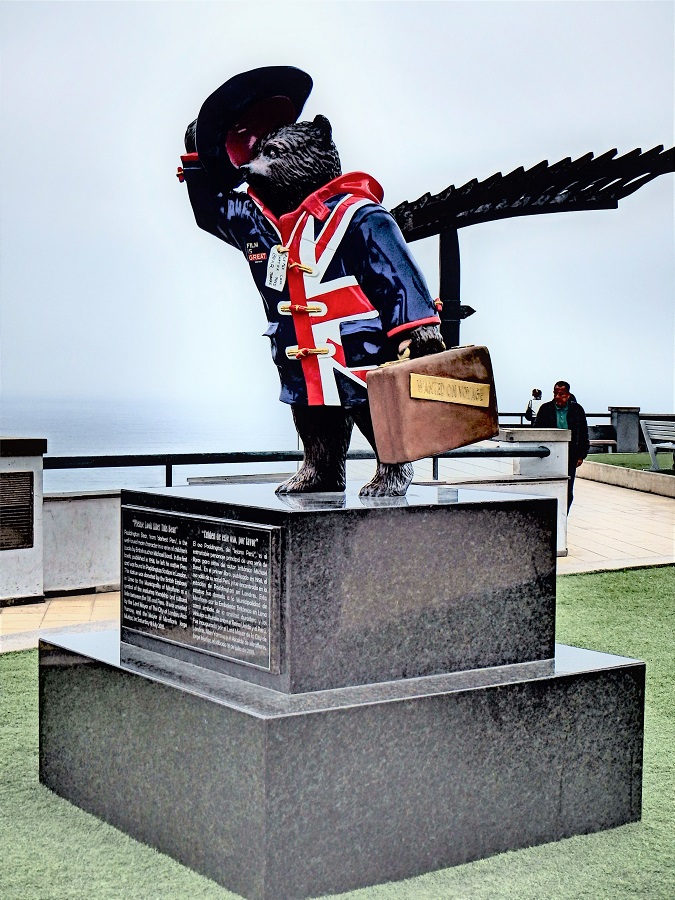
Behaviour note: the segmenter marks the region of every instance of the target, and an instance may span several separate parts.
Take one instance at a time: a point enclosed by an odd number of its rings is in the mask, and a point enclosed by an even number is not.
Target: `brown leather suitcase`
[[[369,403],[379,458],[384,463],[409,462],[444,452],[495,436],[498,432],[497,403],[491,363],[487,347],[465,346],[417,359],[391,363],[367,373]]]

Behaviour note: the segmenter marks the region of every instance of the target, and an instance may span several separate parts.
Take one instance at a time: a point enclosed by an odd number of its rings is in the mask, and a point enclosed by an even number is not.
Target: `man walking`
[[[585,411],[581,405],[571,399],[569,382],[559,381],[554,385],[553,394],[553,400],[541,405],[536,418],[536,426],[542,428],[562,428],[571,430],[571,439],[569,444],[568,467],[568,513],[573,499],[573,488],[576,471],[588,454],[589,448],[588,428]]]

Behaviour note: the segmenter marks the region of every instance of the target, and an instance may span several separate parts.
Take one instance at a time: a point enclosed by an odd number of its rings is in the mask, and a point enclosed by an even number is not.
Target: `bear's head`
[[[342,173],[338,152],[333,142],[331,125],[325,117],[319,115],[311,122],[302,122],[281,127],[260,139],[254,148],[251,161],[239,170],[255,193],[276,216],[280,216],[297,208],[306,197]]]

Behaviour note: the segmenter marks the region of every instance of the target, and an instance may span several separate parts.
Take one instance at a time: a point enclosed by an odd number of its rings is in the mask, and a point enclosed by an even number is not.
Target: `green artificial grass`
[[[648,452],[642,453],[608,453],[588,454],[588,461],[634,469],[643,470],[647,470],[651,468],[651,459]],[[657,459],[661,472],[668,474],[674,474],[673,465],[673,457],[672,452],[662,452],[657,454]]]
[[[558,579],[558,641],[646,660],[647,664],[643,821],[612,830],[506,854],[404,881],[350,892],[339,897],[355,900],[466,900],[596,900],[671,900],[675,895],[675,789],[673,691],[673,636],[675,632],[675,566],[563,577]],[[0,655],[0,837],[4,849],[0,885],[1,900],[80,900],[232,900],[237,896],[58,798],[37,782],[37,652],[30,651]],[[111,765],[117,751],[111,746]]]

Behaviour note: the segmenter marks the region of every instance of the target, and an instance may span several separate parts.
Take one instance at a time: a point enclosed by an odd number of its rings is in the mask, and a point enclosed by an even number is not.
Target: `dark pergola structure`
[[[460,264],[458,230],[463,227],[504,218],[547,213],[618,208],[619,201],[660,175],[675,171],[675,147],[665,151],[661,145],[644,153],[638,148],[618,158],[616,148],[596,157],[591,152],[576,160],[567,158],[551,165],[545,160],[527,170],[521,167],[504,176],[499,172],[481,182],[475,178],[457,189],[453,184],[437,195],[426,194],[412,202],[405,201],[391,210],[408,243],[437,234],[440,239],[439,263],[440,277],[439,297],[442,302],[441,329],[447,347],[459,345],[460,321],[476,311],[460,304]]]

